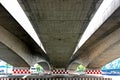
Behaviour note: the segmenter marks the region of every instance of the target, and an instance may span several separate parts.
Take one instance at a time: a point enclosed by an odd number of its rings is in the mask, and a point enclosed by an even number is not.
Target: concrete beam
[[[26,45],[18,38],[9,32],[1,26],[0,27],[0,42],[4,44],[5,45],[14,52],[18,55],[24,60],[26,60],[24,61],[30,65],[33,65],[34,64],[31,52],[30,51]],[[11,55],[6,55],[6,57],[9,56],[13,56]]]
[[[49,60],[49,58],[47,56],[42,50],[36,43],[29,35],[16,21],[6,10],[0,3],[0,53],[4,55],[1,55],[0,58],[4,60],[14,66],[19,67],[25,67],[33,65],[37,63],[37,62],[41,62],[43,61],[48,63],[50,67]]]
[[[0,55],[1,53],[0,59],[3,60],[8,63],[14,66],[15,67],[29,67],[29,64],[23,59],[13,51],[7,47],[7,46],[0,42]]]
[[[120,52],[119,54],[120,50],[120,28],[118,29],[102,40],[98,43],[99,47],[95,46],[100,50],[96,50],[96,48],[93,48],[97,51],[93,51],[95,52],[89,57],[92,57],[93,55],[97,55],[95,56],[94,57],[92,60],[92,62],[91,60],[87,66],[89,68],[101,68],[101,67],[115,59],[120,58]],[[98,51],[100,52],[97,52]],[[98,54],[95,54],[96,53]]]
[[[33,25],[38,35],[41,40],[46,51],[48,56],[50,57],[50,60],[52,64],[55,68],[65,68],[69,60],[72,55],[77,44],[79,39],[86,28],[91,18],[91,15],[93,15],[97,9],[96,10],[96,5],[98,6],[102,3],[97,3],[100,1],[102,2],[102,0],[36,0],[37,1],[31,0],[18,0],[23,9]],[[87,7],[86,5],[87,3]]]
[[[6,48],[3,52],[3,50],[1,47],[1,52],[2,56],[0,58],[4,60],[14,66],[21,67],[26,67],[31,66],[37,63],[37,62],[41,62],[43,65],[43,61],[45,63],[47,63],[47,65],[42,66],[45,67],[45,71],[47,68],[47,70],[51,69],[50,66],[50,64],[45,60],[37,56],[33,55],[32,54],[31,52],[25,44],[24,42],[23,42],[18,38],[11,33],[9,32],[1,26],[0,27],[0,42],[6,46]],[[7,50],[8,52],[6,52]],[[8,50],[9,48],[9,51]]]
[[[87,39],[89,39],[92,34],[99,28],[101,27],[101,26],[113,13],[114,11],[115,13],[116,9],[118,9],[120,5],[120,1],[118,0],[112,0],[110,1],[104,0],[99,8],[89,23],[87,27],[80,40],[78,44],[74,53],[78,50],[76,49],[78,49],[85,43]]]
[[[108,21],[105,21],[99,29],[88,39],[76,53],[75,56],[74,54],[70,63],[76,61],[78,61],[84,64],[84,66],[86,66],[88,68],[99,68],[106,64],[107,63],[119,57],[118,54],[119,48],[117,48],[117,43],[119,43],[120,38],[119,36],[120,32],[119,34],[120,18],[120,8],[119,8],[106,20]],[[113,53],[110,52],[112,48],[113,52]],[[109,55],[108,53],[109,51]],[[115,56],[112,56],[113,55]]]
[[[14,52],[25,60],[25,62],[29,64],[29,65],[33,64],[32,61],[32,57],[30,56],[32,56],[30,51],[24,43],[15,36],[9,32],[1,26],[0,27],[0,42],[4,44],[5,45]],[[10,56],[11,55],[8,55],[6,56]],[[11,57],[11,58],[12,58],[13,57]]]

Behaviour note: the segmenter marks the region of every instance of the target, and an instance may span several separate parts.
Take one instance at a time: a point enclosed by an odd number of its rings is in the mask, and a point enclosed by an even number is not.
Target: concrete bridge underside
[[[35,29],[47,53],[47,56],[42,50],[28,34],[10,14],[0,5],[0,50],[2,55],[0,58],[14,65],[15,66],[29,66],[38,63],[44,66],[45,69],[50,69],[50,65],[48,64],[52,64],[54,68],[64,68],[68,65],[69,70],[70,69],[76,69],[77,65],[82,64],[88,68],[92,69],[96,69],[100,68],[104,65],[113,60],[120,57],[119,51],[120,38],[119,36],[120,32],[120,8],[117,9],[101,26],[80,48],[72,57],[72,55],[78,42],[80,38],[98,7],[101,4],[102,0],[18,0],[31,22]],[[21,65],[16,61],[22,61],[20,62],[24,65]],[[11,56],[7,55],[8,53],[13,56]],[[70,63],[69,64],[68,63],[70,59]],[[49,60],[50,57],[50,62]]]
[[[120,56],[120,52],[119,54],[120,50],[120,7],[108,18],[96,32],[90,37],[76,53],[72,58],[71,63],[70,61],[70,65],[72,65],[72,67],[69,66],[68,68],[71,69],[76,69],[76,66],[79,62],[79,64],[83,64],[85,66],[90,69],[97,69],[101,68],[101,67],[115,59],[119,58]]]
[[[39,63],[40,65],[41,61],[43,65],[43,62],[47,63],[49,65],[49,60],[47,56],[42,50],[29,35],[19,24],[7,11],[0,3],[0,56],[1,54],[0,59],[1,59],[5,61],[14,66],[19,67],[29,67],[35,64],[35,63]],[[48,68],[50,68],[50,66],[46,66]]]
[[[97,9],[100,4],[101,4],[102,0],[18,0],[23,9],[33,25],[38,35],[41,40],[46,51],[48,56],[49,56],[51,64],[56,68],[64,68],[67,66],[68,62],[70,59],[80,38],[87,26],[93,15]]]

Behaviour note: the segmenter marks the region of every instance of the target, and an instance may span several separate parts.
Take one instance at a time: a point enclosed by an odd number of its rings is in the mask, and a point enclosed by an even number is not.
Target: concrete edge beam
[[[2,43],[6,46],[11,50],[17,54],[19,56],[30,66],[31,66],[38,62],[39,61],[41,61],[42,63],[43,59],[45,63],[46,61],[49,65],[48,61],[47,61],[42,58],[35,56],[30,53],[32,53],[29,49],[25,44],[24,42],[23,42],[13,34],[8,31],[4,28],[2,27],[4,26],[0,26],[0,42]],[[49,66],[50,68],[50,65]]]

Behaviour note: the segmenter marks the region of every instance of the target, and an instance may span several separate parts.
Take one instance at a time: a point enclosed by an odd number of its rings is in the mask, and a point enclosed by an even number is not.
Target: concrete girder
[[[98,43],[99,45],[100,47],[101,45],[101,48],[96,46],[100,51],[101,52],[97,54],[94,58],[93,60],[92,58],[92,62],[91,60],[87,66],[89,68],[101,68],[101,67],[115,59],[120,58],[120,28],[118,29],[109,35]],[[93,55],[98,52],[93,51],[96,52],[91,55]]]
[[[106,64],[118,58],[120,58],[120,52],[119,54],[120,50],[120,40],[118,41],[109,47],[104,51],[100,54],[92,61],[86,66],[90,69],[92,68],[93,70],[94,68],[99,69]],[[120,30],[119,29],[119,31],[120,31]],[[119,32],[119,34],[120,34],[120,33]]]
[[[117,36],[120,36],[115,34],[119,34],[118,31],[114,31],[116,32],[111,33],[103,39],[99,41],[95,44],[94,43],[94,47],[93,45],[90,49],[89,47],[89,51],[91,54],[89,56],[89,63],[87,65],[88,68],[93,68],[91,67],[88,65],[92,64],[93,59],[95,62],[96,60],[95,61],[96,57],[98,60],[100,58],[99,56],[103,54],[104,54],[104,53],[107,49],[111,49],[108,47],[115,46],[114,44],[117,44],[115,43],[119,41],[119,37]],[[109,58],[110,57],[106,57],[104,60],[106,61],[99,63],[99,65],[95,65],[100,67],[94,67],[94,64],[93,67],[94,68],[101,68],[103,65],[104,63],[104,66],[106,62],[106,64],[111,61]],[[117,54],[113,53],[111,53],[115,55]],[[111,59],[114,60],[114,59],[115,58]],[[106,55],[107,55],[107,54],[106,53]],[[109,56],[109,55],[108,54],[108,56]],[[110,54],[110,56],[111,56],[111,55]],[[117,58],[117,57],[116,56],[116,58]],[[101,58],[101,59],[102,59],[103,58]],[[96,61],[96,63],[97,63],[97,62]],[[99,58],[98,58],[98,57],[99,57]]]
[[[8,48],[7,46],[0,42],[0,59],[14,66],[15,67],[29,67],[29,64],[26,62],[18,55],[13,51]]]
[[[22,42],[19,38],[16,37],[16,36],[9,32],[1,26],[0,26],[0,42],[3,43],[1,44],[1,47],[3,46],[3,48],[1,48],[1,50],[0,50],[1,52],[0,52],[2,56],[0,56],[0,57],[2,60],[5,60],[7,62],[16,67],[29,67],[37,63],[38,62],[42,65],[44,61],[44,64],[47,64],[47,65],[43,65],[42,67],[46,70],[46,69],[48,70],[51,69],[50,64],[45,60],[39,57],[38,56],[32,55],[31,50],[28,49],[28,47],[25,45],[25,43]],[[4,46],[2,44],[4,44]],[[4,49],[3,49],[4,48]],[[45,68],[44,67],[45,67]]]
[[[101,4],[102,0],[34,0],[18,0],[23,9],[33,25],[38,35],[41,40],[46,51],[48,56],[50,57],[50,60],[53,66],[57,68],[65,68],[71,56],[74,51],[79,39],[86,28],[91,18],[91,15],[93,15],[97,9],[100,4]],[[97,2],[101,1],[100,2],[100,3]],[[87,7],[86,5],[87,3]],[[97,8],[96,7],[97,4]]]
[[[5,45],[14,52],[18,55],[24,59],[22,60],[26,60],[24,61],[30,65],[33,64],[32,61],[33,63],[32,59],[31,55],[32,56],[30,51],[24,43],[15,36],[9,32],[1,26],[0,27],[0,42],[4,44]],[[22,64],[20,64],[17,62],[20,66]],[[5,57],[9,56],[11,55],[8,55]]]
[[[19,24],[6,10],[0,3],[0,52],[2,55],[0,57],[3,61],[4,60],[14,66],[19,67],[24,67],[31,66],[37,63],[38,62],[42,62],[42,61],[49,65],[49,69],[51,69],[50,66],[49,62],[49,58],[47,56],[42,50],[35,42],[30,36]],[[42,66],[45,67],[47,66]]]
[[[117,48],[117,43],[119,43],[120,38],[119,36],[120,32],[119,34],[120,18],[120,7],[107,19],[95,33],[88,39],[76,53],[75,56],[74,54],[70,63],[76,61],[78,61],[84,64],[87,68],[91,68],[93,69],[97,68],[101,68],[102,66],[115,59],[119,57],[117,50],[118,52],[119,50],[118,46]],[[113,51],[110,50],[112,49]],[[115,56],[112,56],[113,55]]]

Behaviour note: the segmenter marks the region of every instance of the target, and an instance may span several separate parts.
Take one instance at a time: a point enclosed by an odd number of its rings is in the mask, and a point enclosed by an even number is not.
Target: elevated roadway
[[[106,9],[107,11],[113,11],[112,16],[108,13],[110,16],[108,19],[107,14],[102,14],[103,18],[100,17],[101,21],[104,21],[98,27],[98,28],[87,40],[78,50],[73,56],[73,53],[77,45],[89,23],[103,0],[18,0],[21,6],[29,19],[38,35],[38,36],[42,43],[46,51],[46,55],[39,46],[34,41],[11,15],[1,6],[0,7],[0,31],[1,53],[4,53],[2,57],[1,58],[6,61],[16,66],[21,66],[13,59],[15,58],[9,58],[7,54],[12,54],[10,55],[16,54],[12,57],[18,58],[18,63],[20,60],[22,64],[23,61],[23,66],[29,66],[35,64],[33,63],[38,63],[44,66],[45,69],[50,69],[50,65],[52,65],[52,69],[57,68],[63,69],[64,68],[75,70],[78,65],[81,64],[90,69],[98,69],[109,62],[119,57],[120,57],[119,53],[119,49],[120,37],[119,38],[120,31],[120,27],[119,29],[120,23],[120,1],[118,0],[114,0],[112,1],[117,3],[110,3],[114,5],[113,6],[109,5],[110,8],[105,9],[105,13],[107,13]],[[118,8],[114,9],[113,8],[117,6],[117,7]],[[9,51],[5,53],[4,52],[6,51]]]
[[[101,4],[102,0],[18,0],[24,11],[30,20],[40,39],[50,59],[51,65],[53,65],[54,68],[65,68],[73,53],[81,36],[86,28],[89,22],[99,6]]]

